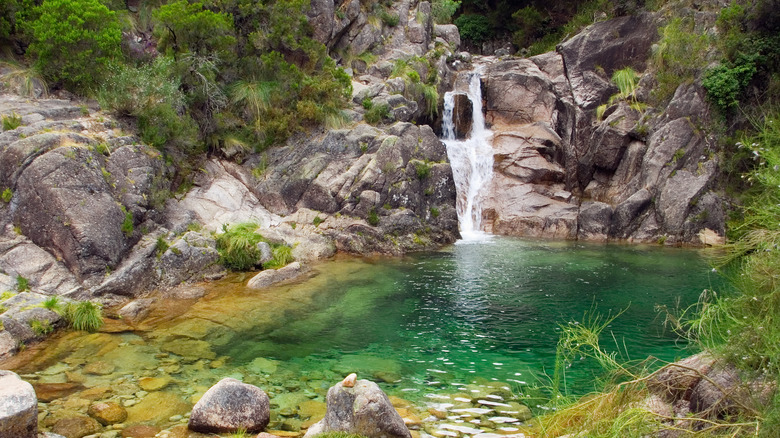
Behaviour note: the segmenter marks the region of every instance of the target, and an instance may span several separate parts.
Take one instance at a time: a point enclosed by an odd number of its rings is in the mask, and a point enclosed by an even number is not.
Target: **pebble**
[[[138,400],[136,399],[126,399],[128,400],[124,400],[122,403],[124,407],[129,407],[134,405],[138,403]]]
[[[183,415],[174,415],[169,418],[169,421],[174,422],[176,422],[181,420],[184,418]]]

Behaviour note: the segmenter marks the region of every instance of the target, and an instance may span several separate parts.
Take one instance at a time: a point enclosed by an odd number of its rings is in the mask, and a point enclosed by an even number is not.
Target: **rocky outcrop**
[[[204,433],[217,433],[234,432],[240,429],[253,433],[262,431],[269,422],[270,414],[270,405],[268,397],[263,391],[256,387],[231,378],[226,378],[221,380],[207,391],[200,399],[193,408],[188,427],[194,431]]]
[[[483,226],[487,231],[503,234],[603,241],[620,240],[674,244],[699,244],[716,242],[724,233],[723,196],[718,188],[718,161],[715,141],[701,128],[709,122],[709,110],[702,88],[694,84],[682,84],[664,110],[652,108],[648,102],[635,99],[609,99],[619,90],[609,81],[613,72],[628,66],[641,72],[645,69],[651,45],[659,38],[653,14],[643,14],[594,24],[559,47],[559,53],[550,53],[527,59],[496,60],[488,58],[483,75],[486,121],[493,129],[494,173],[483,206]],[[652,72],[648,71],[641,83],[651,83]],[[604,111],[595,111],[602,104]]]
[[[0,438],[35,438],[37,434],[38,422],[37,424],[38,408],[35,392],[30,384],[20,379],[18,375],[10,371],[0,370]]]
[[[310,427],[304,438],[310,438],[320,433],[331,432],[344,432],[361,435],[371,438],[411,438],[411,433],[385,393],[373,382],[366,380],[351,381],[349,377],[345,381],[338,383],[329,389],[327,395],[327,409],[324,419]]]

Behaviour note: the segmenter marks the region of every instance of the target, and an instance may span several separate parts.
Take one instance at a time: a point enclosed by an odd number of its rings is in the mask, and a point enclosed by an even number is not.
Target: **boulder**
[[[221,380],[204,394],[193,408],[189,423],[189,428],[194,431],[204,433],[217,433],[234,432],[240,428],[248,432],[254,433],[262,431],[268,423],[270,418],[270,402],[265,392],[252,385],[245,384],[235,379],[227,378]]]
[[[48,403],[56,399],[64,398],[85,388],[79,383],[70,382],[60,383],[47,383],[37,382],[33,384],[38,400]]]
[[[327,409],[324,419],[309,428],[304,438],[310,438],[319,433],[328,432],[344,432],[362,435],[371,438],[411,438],[411,433],[385,393],[374,383],[367,380],[358,380],[353,386],[348,387],[351,381],[338,383],[329,389],[327,395]]]
[[[153,426],[147,425],[133,425],[122,430],[121,438],[153,438],[157,436],[157,434],[161,432],[161,428]]]
[[[452,24],[437,24],[433,26],[434,37],[440,37],[446,41],[449,45],[451,50],[456,53],[459,48],[461,43],[459,31],[456,25]]]
[[[527,59],[519,59],[494,63],[486,69],[484,82],[485,122],[497,129],[501,126],[523,125],[541,121],[550,121],[556,111],[557,98],[552,81],[535,63]]]
[[[35,438],[37,434],[38,422],[38,406],[35,392],[31,384],[24,381],[16,374],[10,371],[0,370],[0,438]]]
[[[252,289],[261,289],[282,281],[293,279],[302,273],[302,267],[299,262],[293,262],[288,265],[278,269],[270,269],[262,271],[248,281],[246,287]]]
[[[661,396],[668,402],[673,403],[679,400],[690,400],[693,389],[704,376],[708,374],[715,362],[715,359],[707,353],[700,353],[675,363],[669,364],[653,375],[647,382],[648,389],[652,392]]]

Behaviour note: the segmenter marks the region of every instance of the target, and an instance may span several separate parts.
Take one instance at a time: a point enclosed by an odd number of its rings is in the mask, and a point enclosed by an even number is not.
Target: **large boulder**
[[[312,426],[307,432],[304,438],[310,438],[320,433],[329,432],[344,432],[362,435],[371,438],[411,438],[411,433],[385,393],[373,382],[366,380],[355,380],[351,376],[330,388],[327,394],[327,409],[324,419]]]
[[[24,381],[16,374],[10,371],[0,370],[0,438],[35,438],[37,434],[37,418],[38,414],[36,394],[33,388],[29,383]]]
[[[234,432],[240,429],[253,433],[262,431],[268,423],[270,418],[270,402],[265,392],[256,387],[231,378],[224,378],[206,392],[193,408],[190,418],[188,427],[195,432],[208,433],[217,433]]]

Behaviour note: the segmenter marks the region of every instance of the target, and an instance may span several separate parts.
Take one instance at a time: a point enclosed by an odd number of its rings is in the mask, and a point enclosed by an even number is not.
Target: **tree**
[[[159,39],[158,47],[161,51],[168,50],[177,58],[179,54],[190,52],[195,56],[204,57],[216,56],[223,60],[230,56],[232,47],[235,43],[232,18],[227,14],[214,12],[203,8],[203,3],[190,3],[185,0],[178,0],[162,6],[153,12],[153,17],[156,23],[155,29]]]
[[[30,24],[33,40],[28,50],[28,54],[35,58],[34,64],[44,76],[53,81],[83,91],[95,86],[106,71],[107,66],[112,59],[120,57],[121,29],[117,16],[98,0],[45,0],[37,10],[39,14]]]

